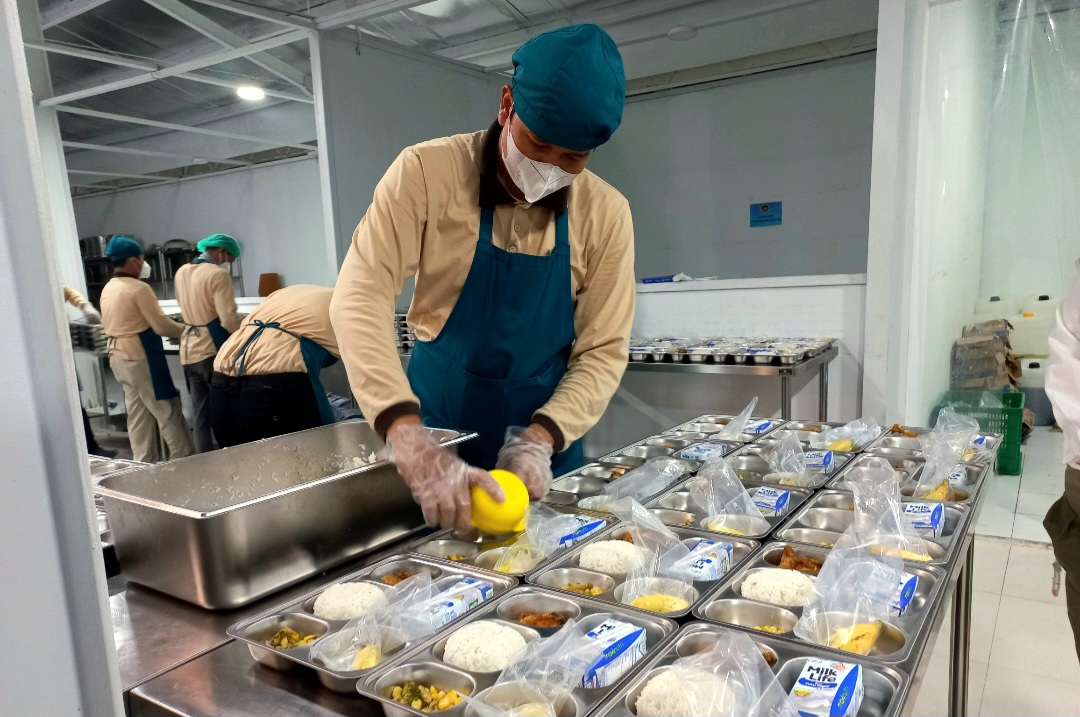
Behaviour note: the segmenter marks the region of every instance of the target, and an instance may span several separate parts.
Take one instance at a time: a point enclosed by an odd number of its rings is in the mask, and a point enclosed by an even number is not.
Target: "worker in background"
[[[1046,392],[1052,403],[1056,420],[1064,435],[1064,495],[1049,509],[1043,524],[1050,537],[1056,559],[1065,573],[1067,610],[1074,636],[1078,657],[1080,657],[1080,275],[1079,273],[1058,306],[1056,325],[1049,336],[1049,365],[1046,381]]]
[[[139,244],[131,238],[117,235],[110,239],[104,255],[113,263],[114,276],[103,288],[100,301],[104,329],[108,340],[110,363],[114,374],[124,389],[128,429],[134,460],[154,463],[162,459],[159,452],[158,435],[165,442],[169,460],[190,456],[194,449],[190,432],[183,415],[179,393],[170,376],[161,337],[180,339],[184,326],[165,316],[152,289],[144,280],[150,277],[151,269]]]
[[[512,86],[502,87],[496,120],[487,131],[432,140],[403,150],[379,183],[340,272],[330,311],[353,391],[365,415],[391,447],[398,469],[420,504],[428,524],[465,525],[471,512],[469,486],[480,485],[499,501],[504,495],[485,470],[499,467],[518,474],[535,500],[546,493],[553,475],[583,464],[582,435],[600,419],[625,370],[635,297],[631,211],[623,195],[585,168],[593,150],[608,141],[620,123],[626,91],[622,61],[614,41],[596,25],[575,25],[540,34],[514,52]],[[418,338],[405,375],[397,354],[393,331],[394,301],[411,275],[416,280],[408,319]],[[479,432],[479,438],[460,445],[460,459],[439,446],[423,426]]]
[[[102,316],[91,303],[78,291],[70,286],[64,285],[63,290],[64,300],[68,303],[81,311],[89,324],[98,325],[102,323]],[[89,454],[108,458],[115,457],[116,451],[99,445],[93,433],[86,410],[82,405],[80,396],[80,406],[85,437]],[[76,372],[77,381],[81,393],[81,383]],[[107,401],[107,396],[102,398]]]
[[[197,247],[201,254],[189,264],[181,267],[175,274],[175,292],[186,326],[180,342],[180,358],[193,408],[193,424],[196,452],[203,453],[214,449],[209,403],[210,384],[215,356],[230,334],[240,328],[241,318],[237,310],[231,274],[231,263],[242,254],[238,242],[229,235],[215,234],[198,241]]]
[[[339,361],[340,352],[328,314],[333,288],[307,285],[297,285],[280,289],[269,296],[226,341],[216,356],[211,384],[210,406],[214,436],[222,448],[333,423],[335,417],[320,379],[320,370]]]

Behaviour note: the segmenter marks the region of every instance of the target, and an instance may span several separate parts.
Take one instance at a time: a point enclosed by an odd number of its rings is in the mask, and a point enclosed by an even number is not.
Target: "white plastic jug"
[[[995,294],[978,300],[975,306],[975,316],[974,323],[1006,318],[1021,313],[1017,299],[1010,295],[999,295]]]
[[[1013,328],[1010,334],[1010,341],[1013,355],[1021,357],[1046,357],[1048,353],[1048,338],[1054,323],[1054,313],[1026,313],[1009,318]]]
[[[1020,301],[1018,313],[1031,313],[1040,314],[1044,313],[1055,314],[1060,303],[1060,298],[1049,293],[1026,296]]]
[[[1020,361],[1022,369],[1022,375],[1018,382],[1021,388],[1045,388],[1046,369],[1048,360],[1045,358],[1025,358]]]

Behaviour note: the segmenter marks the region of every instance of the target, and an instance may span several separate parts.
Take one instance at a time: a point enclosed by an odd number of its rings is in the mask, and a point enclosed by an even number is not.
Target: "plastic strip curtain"
[[[1080,256],[1080,214],[1076,209],[1080,185],[1080,0],[1003,0],[999,3],[998,30],[988,156],[985,225],[986,239],[982,294],[989,294],[1036,274],[1046,278],[1046,290],[1059,291],[1069,284],[1075,271],[1074,261]]]

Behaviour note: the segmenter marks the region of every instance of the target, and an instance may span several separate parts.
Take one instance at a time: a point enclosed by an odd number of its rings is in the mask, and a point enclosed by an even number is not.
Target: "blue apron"
[[[335,364],[338,360],[328,350],[312,340],[281,327],[279,322],[265,322],[256,320],[246,325],[258,327],[245,342],[232,362],[234,367],[239,363],[237,370],[237,377],[243,376],[246,362],[246,351],[262,334],[265,329],[277,330],[290,335],[299,341],[302,355],[323,425],[333,424],[336,418],[321,381],[320,370]]]
[[[459,445],[459,455],[472,464],[488,470],[494,467],[508,427],[530,425],[534,412],[547,403],[566,372],[575,337],[568,216],[565,211],[556,215],[556,247],[548,257],[511,253],[492,245],[493,206],[482,207],[480,227],[474,259],[457,302],[440,334],[431,342],[417,342],[409,362],[408,375],[412,389],[420,400],[422,419],[427,426],[478,432],[478,438]],[[553,472],[557,476],[581,466],[585,460],[580,439],[552,458]]]
[[[225,329],[221,323],[220,317],[216,317],[209,322],[203,325],[185,324],[187,328],[184,331],[192,330],[197,334],[198,329],[206,328],[215,347],[218,351],[231,334]],[[214,263],[199,257],[190,262],[194,264],[203,263]]]
[[[179,392],[173,383],[171,374],[168,367],[161,336],[155,333],[151,327],[137,334],[145,352],[156,400],[168,400],[179,397]]]

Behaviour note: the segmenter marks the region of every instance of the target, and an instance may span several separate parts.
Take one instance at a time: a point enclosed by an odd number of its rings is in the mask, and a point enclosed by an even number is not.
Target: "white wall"
[[[146,246],[173,238],[196,240],[217,232],[230,234],[240,241],[244,251],[242,259],[245,277],[244,294],[257,296],[259,273],[274,272],[280,274],[283,285],[306,283],[333,285],[338,269],[329,257],[325,244],[318,160],[309,158],[290,162],[253,167],[229,173],[188,180],[159,187],[137,189],[74,200],[75,217],[80,236],[122,233],[141,239]]]
[[[870,188],[870,164],[875,55],[871,54],[762,74],[707,87],[635,98],[626,105],[623,122],[612,141],[598,149],[589,166],[626,195],[634,213],[638,277],[678,273],[725,278],[860,273],[865,271]],[[783,201],[782,226],[749,228],[750,203]]]

